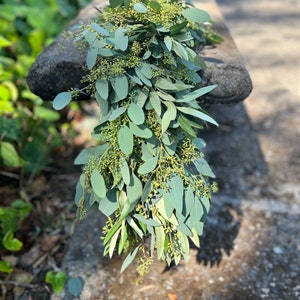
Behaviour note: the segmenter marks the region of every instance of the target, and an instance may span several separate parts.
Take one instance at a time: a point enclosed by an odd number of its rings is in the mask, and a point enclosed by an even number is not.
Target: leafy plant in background
[[[20,251],[23,245],[21,241],[17,239],[14,235],[18,229],[20,221],[21,221],[28,215],[32,208],[30,204],[24,201],[20,200],[15,200],[11,205],[11,207],[0,207],[0,251],[4,248],[9,251]],[[0,272],[4,272],[9,273],[13,271],[13,269],[7,260],[0,260]]]
[[[211,21],[210,16],[204,11],[194,7],[188,2],[162,0],[152,1],[124,0],[110,0],[110,5],[106,8],[97,21],[81,28],[77,34],[76,42],[86,44],[88,49],[86,63],[90,73],[81,80],[87,84],[82,90],[74,90],[63,92],[57,95],[53,103],[54,109],[61,109],[82,93],[93,95],[98,103],[102,114],[99,124],[94,128],[93,137],[99,142],[98,146],[84,149],[76,159],[74,164],[84,164],[83,171],[76,188],[75,202],[78,207],[79,217],[83,217],[91,206],[96,204],[101,212],[107,216],[107,223],[103,229],[104,253],[112,257],[115,252],[128,254],[122,265],[121,272],[138,256],[138,272],[142,275],[148,271],[156,249],[157,258],[165,260],[169,266],[173,260],[177,265],[182,258],[189,259],[189,240],[199,247],[199,240],[210,205],[211,194],[216,188],[214,184],[209,183],[208,177],[215,177],[201,152],[206,142],[197,136],[197,131],[206,127],[208,123],[218,125],[200,106],[196,99],[216,88],[213,86],[201,87],[201,78],[197,72],[206,66],[194,49],[206,43],[207,23]]]
[[[78,9],[91,1],[83,0],[66,0],[56,1],[48,0],[44,1],[34,0],[3,0],[0,5],[0,132],[0,167],[15,171],[20,168],[34,175],[43,169],[51,160],[50,151],[62,143],[57,124],[61,116],[44,105],[41,99],[31,93],[26,83],[26,76],[35,58],[42,50],[63,28],[68,20],[75,16]]]

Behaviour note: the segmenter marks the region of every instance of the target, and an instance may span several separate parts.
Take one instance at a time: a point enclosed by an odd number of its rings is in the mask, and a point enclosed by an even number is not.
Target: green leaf
[[[169,91],[176,91],[177,89],[176,85],[171,82],[171,81],[164,78],[158,78],[156,81],[155,85],[157,88]]]
[[[91,183],[94,193],[100,198],[104,198],[106,195],[106,187],[105,183],[104,178],[99,172],[97,169],[94,169],[91,175]]]
[[[129,155],[132,153],[133,149],[133,135],[130,129],[125,125],[123,125],[120,129],[118,133],[118,143],[121,150],[125,155]]]
[[[150,177],[144,186],[143,191],[141,196],[141,200],[142,202],[146,201],[146,200],[148,197],[151,190],[152,184],[152,178]]]
[[[62,109],[70,103],[72,99],[71,92],[61,92],[54,98],[53,103],[53,108],[57,110],[61,110]]]
[[[128,165],[126,161],[124,161],[122,165],[120,170],[122,175],[122,177],[126,185],[129,185],[130,183],[130,171]]]
[[[23,243],[16,238],[14,238],[13,233],[10,229],[5,235],[3,239],[3,245],[7,250],[12,251],[18,251],[22,249]]]
[[[135,67],[135,70],[136,74],[141,81],[144,82],[145,85],[149,87],[152,87],[152,82],[143,74],[139,68],[140,67]]]
[[[141,72],[146,78],[151,79],[152,77],[152,69],[150,64],[143,62],[138,66],[138,68]]]
[[[120,116],[126,111],[126,107],[124,106],[120,107],[119,107],[115,109],[113,109],[108,119],[110,121],[112,121],[116,119]]]
[[[211,117],[207,114],[198,110],[192,108],[186,107],[178,107],[176,108],[185,114],[191,115],[198,118],[202,120],[213,124],[217,126],[218,126],[218,123]]]
[[[46,283],[47,283],[51,284],[56,295],[59,295],[63,289],[66,281],[67,279],[67,274],[64,272],[63,271],[59,272],[56,274],[52,271],[48,271],[46,274],[45,279]]]
[[[127,216],[126,221],[127,219],[128,224],[132,227],[138,236],[142,239],[144,236],[143,232],[140,228],[136,223],[132,217],[131,216]]]
[[[199,248],[200,247],[200,243],[199,236],[195,228],[190,229],[192,230],[192,234],[194,235],[188,237],[194,242],[192,243],[196,244],[194,245]]]
[[[138,169],[138,173],[142,175],[145,174],[147,174],[154,170],[156,168],[158,160],[158,158],[157,156],[146,160]]]
[[[123,250],[126,245],[126,243],[128,239],[127,227],[126,223],[126,219],[124,219],[122,223],[121,230],[121,235],[119,241],[118,248],[118,252],[119,256],[121,254]]]
[[[112,8],[116,8],[118,6],[122,5],[124,1],[125,0],[109,0],[109,4]]]
[[[196,133],[190,124],[189,120],[186,118],[181,114],[180,114],[178,118],[178,121],[181,128],[188,134],[192,137],[196,137],[197,136]]]
[[[154,227],[154,229],[156,237],[156,241],[157,257],[159,259],[163,258],[164,254],[165,235],[165,233],[163,227],[164,226],[156,226],[158,227]],[[154,220],[158,222],[159,222],[158,218],[155,216],[153,216]]]
[[[109,105],[108,101],[102,98],[98,92],[97,90],[95,93],[95,97],[98,104],[99,105],[102,116],[106,116],[108,114],[109,110]]]
[[[81,293],[83,289],[83,280],[79,277],[70,277],[67,283],[68,289],[71,295],[75,297],[78,297]]]
[[[75,165],[80,165],[85,164],[93,157],[98,158],[102,156],[108,148],[109,146],[110,145],[105,143],[105,144],[97,146],[87,148],[83,149],[80,153],[76,158],[74,162]]]
[[[14,147],[11,143],[5,142],[0,142],[0,161],[2,160],[5,166],[15,168],[23,166],[24,164],[16,151]]]
[[[198,137],[195,137],[193,140],[193,142],[198,149],[200,150],[204,148],[205,146],[206,148],[206,142],[202,139]]]
[[[118,204],[116,196],[116,190],[114,189],[112,189],[108,191],[105,198],[101,199],[98,206],[98,210],[108,217],[109,216],[113,214],[118,208],[119,207]]]
[[[170,33],[172,36],[177,34],[188,25],[188,22],[186,21],[183,22],[178,24],[176,24],[170,27]]]
[[[188,216],[189,214],[192,210],[195,204],[195,198],[193,190],[191,187],[188,187],[186,191],[185,192],[185,197],[184,201],[185,211],[184,216]]]
[[[181,212],[183,207],[183,182],[180,176],[178,175],[174,176],[173,176],[171,180],[168,181],[169,187],[170,188],[168,192],[170,194],[170,198],[172,199],[174,207],[177,210],[175,211]]]
[[[173,48],[176,54],[181,58],[185,60],[189,60],[188,54],[185,47],[183,46],[184,45],[178,42],[173,40]]]
[[[139,3],[135,3],[133,7],[135,11],[137,11],[139,13],[146,13],[148,11],[146,6],[144,4],[137,2]]]
[[[130,183],[131,184],[127,185],[127,195],[130,202],[130,203],[134,205],[137,200],[141,197],[143,191],[143,187],[141,182],[139,178],[134,174],[131,174],[131,178]]]
[[[109,86],[108,81],[104,80],[102,80],[98,79],[97,81],[96,79],[96,83],[95,86],[97,91],[101,97],[105,100],[109,99],[108,98],[109,92]]]
[[[161,101],[159,97],[158,96],[157,92],[151,92],[150,95],[150,102],[153,108],[159,117],[161,114]]]
[[[164,102],[164,104],[168,107],[162,118],[162,124],[161,129],[162,127],[162,133],[164,133],[168,128],[171,122],[172,121],[176,119],[177,111],[176,106],[171,102]]]
[[[0,272],[9,273],[10,273],[14,270],[13,269],[10,265],[8,261],[4,260],[0,260]]]
[[[174,207],[173,202],[173,198],[172,200],[169,193],[165,192],[164,191],[163,196],[155,205],[160,213],[166,220],[170,221],[170,219],[173,213]],[[178,225],[178,223],[175,224]]]
[[[133,135],[143,138],[147,139],[152,137],[153,133],[152,132],[149,128],[142,124],[143,125],[135,125],[134,123],[130,122],[129,127]]]
[[[177,99],[178,102],[189,102],[195,100],[199,98],[205,94],[209,93],[211,91],[216,88],[216,85],[211,85],[193,91],[185,94]]]
[[[105,29],[96,23],[91,23],[91,27],[96,31],[101,34],[105,36],[110,36],[109,32]]]
[[[143,109],[138,105],[133,102],[129,105],[128,111],[128,115],[130,119],[131,119],[134,124],[139,125],[143,124],[145,119],[145,117]]]
[[[6,47],[10,46],[12,43],[12,42],[6,39],[6,38],[1,35],[0,36],[0,49]]]
[[[168,50],[171,51],[172,49],[172,38],[169,36],[165,36],[164,38],[164,42]]]
[[[125,35],[127,29],[120,27],[115,31],[115,45],[122,51],[126,51],[126,50],[128,46],[128,36]]]
[[[93,68],[96,62],[98,55],[98,49],[99,51],[98,46],[97,48],[95,44],[92,44],[88,50],[87,56],[86,59],[86,63],[88,68],[91,69]]]
[[[192,7],[193,8],[188,8],[183,11],[183,15],[187,20],[191,22],[195,22],[199,24],[211,21],[211,19],[209,15],[206,11]]]
[[[115,250],[116,244],[120,233],[122,228],[119,228],[114,234],[111,239],[109,245],[109,257],[112,258],[114,250]]]
[[[160,10],[161,9],[161,5],[156,1],[150,1],[148,5],[149,5],[149,7],[156,11]]]
[[[147,219],[141,215],[137,214],[135,214],[132,216],[136,218],[136,219],[144,224],[148,225],[149,226],[155,227],[157,226],[161,226],[161,224],[156,221],[152,220],[154,219],[149,218]]]
[[[121,100],[126,98],[128,94],[128,80],[126,76],[124,75],[120,75],[116,77],[111,81],[113,88],[115,91],[117,95]]]
[[[120,271],[121,273],[124,272],[124,271],[133,261],[138,251],[139,247],[138,245],[133,251],[128,254],[123,263],[121,267],[121,271]]]
[[[215,178],[215,176],[210,167],[204,158],[201,157],[194,161],[193,162],[195,166],[196,167],[198,172],[204,176],[206,176],[210,177]]]

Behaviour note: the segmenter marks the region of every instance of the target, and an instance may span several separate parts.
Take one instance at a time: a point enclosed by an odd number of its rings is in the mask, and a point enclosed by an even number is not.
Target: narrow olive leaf
[[[150,102],[153,108],[159,117],[161,114],[161,101],[159,97],[158,96],[157,92],[151,92],[150,95]]]
[[[121,167],[121,171],[120,169],[122,176],[123,180],[127,186],[128,185],[130,184],[130,171],[128,165],[126,161],[124,161]]]
[[[155,227],[157,226],[161,226],[161,224],[157,222],[150,218],[147,219],[141,215],[137,214],[135,214],[132,216],[136,218],[136,219],[144,224],[148,225],[149,226]]]
[[[218,126],[218,123],[211,117],[209,115],[198,110],[187,107],[178,107],[176,108],[185,114],[191,115],[200,119],[206,122],[208,122],[213,124],[217,126]]]
[[[199,173],[203,175],[204,176],[206,176],[210,177],[215,178],[215,176],[211,169],[209,165],[204,158],[201,157],[194,161],[193,162]]]
[[[125,125],[123,125],[120,129],[118,133],[118,143],[121,150],[125,155],[129,155],[132,153],[133,149],[133,135],[130,129]]]
[[[112,80],[112,85],[117,95],[121,100],[126,98],[128,94],[128,81],[127,76],[123,75],[120,75],[114,78],[116,79],[113,82]]]
[[[70,103],[72,98],[71,92],[61,92],[54,98],[53,103],[53,108],[57,110],[61,110],[62,109]]]
[[[152,184],[152,178],[150,177],[144,186],[141,197],[141,201],[144,202],[146,201],[148,197],[151,190]]]
[[[95,84],[97,92],[98,92],[101,97],[105,100],[109,99],[108,98],[109,92],[109,84],[107,80],[102,80],[98,79],[97,81],[96,79],[96,84]]]
[[[121,228],[119,228],[112,237],[110,241],[109,248],[109,257],[112,258],[116,245],[119,235],[121,231]]]
[[[121,267],[121,271],[120,271],[121,273],[124,272],[124,271],[133,261],[138,251],[139,247],[138,245],[133,251],[128,254],[123,263]]]
[[[180,43],[176,41],[173,40],[173,48],[176,54],[181,58],[187,60],[189,59],[188,54],[185,47]]]
[[[131,216],[127,216],[126,220],[127,222],[134,230],[139,236],[142,239],[144,235],[142,230],[140,229]]]
[[[106,195],[106,187],[104,179],[97,169],[94,169],[91,175],[91,183],[94,193],[100,198],[104,198]]]
[[[137,11],[139,13],[146,13],[148,11],[146,6],[144,4],[137,2],[139,3],[135,3],[133,7],[135,11]]]
[[[211,21],[210,15],[205,11],[203,10],[192,7],[192,8],[185,9],[182,14],[187,20],[191,22],[195,22],[199,24]]]
[[[181,97],[178,97],[178,102],[187,102],[198,99],[199,98],[205,94],[209,93],[211,91],[216,88],[216,85],[211,85],[193,91],[189,93],[187,93]]]
[[[143,124],[141,125],[135,125],[134,123],[130,122],[129,127],[133,135],[143,138],[147,139],[152,137],[153,134],[151,130]]]
[[[184,21],[184,22],[177,24],[174,25],[170,27],[170,33],[172,36],[177,34],[188,25],[188,21]]]
[[[120,255],[122,252],[125,246],[128,239],[128,236],[126,223],[126,219],[124,219],[122,223],[121,232],[121,234],[118,246],[118,254]]]
[[[134,124],[139,125],[143,124],[145,119],[145,117],[143,109],[138,105],[133,102],[129,105],[128,110],[128,115],[130,119],[131,119]]]
[[[101,34],[105,36],[109,36],[110,35],[108,31],[96,23],[91,23],[91,27],[96,31]]]
[[[138,169],[138,173],[142,175],[145,174],[147,174],[154,170],[156,168],[158,160],[158,158],[157,156],[146,160]]]
[[[122,51],[126,51],[126,50],[128,46],[128,37],[126,34],[125,36],[126,30],[127,29],[120,27],[115,31],[115,45]]]
[[[197,136],[195,131],[194,130],[191,126],[188,119],[186,118],[181,114],[180,114],[178,118],[178,121],[181,128],[192,137],[196,137]]]

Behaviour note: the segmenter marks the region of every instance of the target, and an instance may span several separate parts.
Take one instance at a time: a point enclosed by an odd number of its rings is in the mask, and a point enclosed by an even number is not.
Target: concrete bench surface
[[[207,67],[201,74],[204,85],[216,84],[219,86],[209,94],[201,98],[207,103],[236,103],[245,99],[251,93],[252,87],[251,80],[242,58],[227,28],[224,24],[220,12],[218,8],[213,0],[207,0],[203,1],[193,1],[194,5],[209,12],[215,22],[213,27],[219,35],[223,37],[224,42],[215,46],[207,46],[198,53],[205,60]],[[80,53],[76,48],[71,37],[66,37],[66,34],[61,34],[52,44],[43,51],[32,66],[27,78],[28,84],[33,93],[39,96],[46,101],[52,101],[59,92],[66,91],[72,88],[82,88],[80,80],[86,73],[85,65],[86,53]],[[73,26],[81,22],[86,24],[99,14],[95,7],[102,9],[109,2],[97,0],[82,10],[77,17],[65,31],[72,31]]]

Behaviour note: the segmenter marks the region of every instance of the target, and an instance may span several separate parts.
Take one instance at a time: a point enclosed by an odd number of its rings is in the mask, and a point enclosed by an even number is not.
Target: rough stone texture
[[[209,95],[205,95],[202,99],[209,103],[234,103],[244,100],[250,93],[252,89],[252,83],[239,52],[234,43],[227,28],[224,24],[219,11],[213,0],[210,0],[200,4],[195,2],[197,7],[207,10],[211,15],[213,19],[217,21],[214,26],[215,30],[224,38],[224,42],[216,46],[207,47],[199,54],[206,59],[207,67],[202,73],[203,81],[204,85],[215,84],[219,86]],[[86,74],[85,63],[85,53],[80,53],[73,44],[73,39],[62,34],[39,56],[33,65],[28,75],[27,80],[30,89],[44,100],[52,101],[59,92],[81,87],[80,81],[83,75]],[[67,30],[72,31],[73,26],[81,22],[85,23],[97,16],[98,12],[95,7],[100,8],[104,7],[107,2],[98,0],[80,12],[79,16],[72,23]]]

